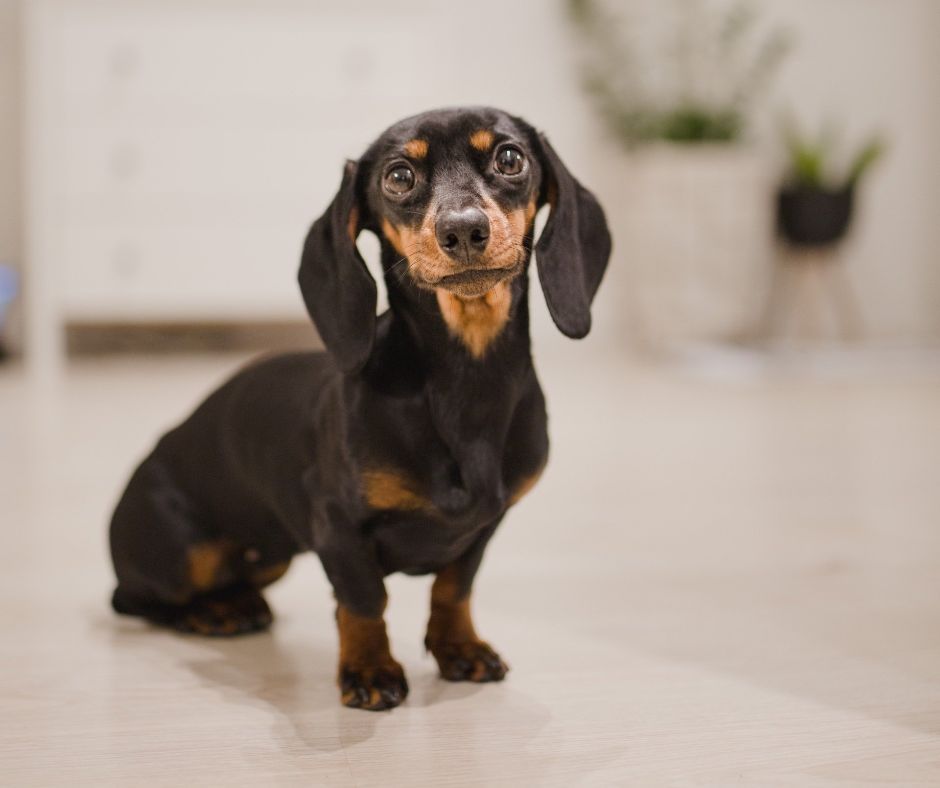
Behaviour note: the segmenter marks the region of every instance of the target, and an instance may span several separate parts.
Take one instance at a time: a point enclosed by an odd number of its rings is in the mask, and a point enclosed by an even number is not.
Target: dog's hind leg
[[[111,551],[118,582],[111,604],[117,613],[142,617],[152,622],[182,631],[215,636],[230,636],[267,629],[273,616],[256,583],[244,572],[237,555],[237,546],[209,532],[192,503],[157,458],[150,456],[136,471],[115,511],[110,530]]]
[[[112,597],[112,605],[116,612],[126,615],[140,616],[154,623],[170,627],[183,632],[219,637],[227,637],[265,630],[270,626],[273,616],[264,598],[255,587],[245,583],[237,583],[223,588],[195,595],[188,602],[177,605],[135,596],[119,585]]]

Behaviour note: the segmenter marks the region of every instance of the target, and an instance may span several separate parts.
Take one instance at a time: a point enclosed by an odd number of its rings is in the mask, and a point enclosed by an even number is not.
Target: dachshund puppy
[[[564,335],[581,339],[590,329],[590,305],[607,265],[611,243],[603,211],[592,194],[575,181],[544,136],[520,119],[491,108],[436,110],[401,121],[383,133],[358,162],[347,162],[339,192],[306,237],[299,272],[300,291],[327,351],[270,357],[243,370],[208,397],[185,422],[165,435],[133,474],[112,518],[110,543],[118,584],[113,596],[114,610],[187,632],[224,637],[264,629],[273,618],[260,589],[284,575],[294,554],[315,551],[336,593],[341,703],[373,711],[400,705],[409,690],[401,665],[392,657],[383,616],[386,600],[383,578],[391,573],[434,574],[426,643],[446,680],[499,681],[508,668],[496,651],[478,636],[470,612],[471,587],[488,542],[509,508],[534,485],[547,461],[546,407],[530,356],[527,270],[537,209],[548,203],[551,212],[535,248],[540,281],[552,318]],[[364,229],[378,235],[390,309],[376,317],[377,289],[355,244]]]

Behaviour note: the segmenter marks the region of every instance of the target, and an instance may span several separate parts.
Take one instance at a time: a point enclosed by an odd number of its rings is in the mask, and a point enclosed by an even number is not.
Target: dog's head
[[[326,345],[344,372],[360,370],[370,355],[375,333],[376,286],[354,244],[360,231],[371,230],[395,251],[391,268],[405,267],[404,277],[418,288],[446,290],[461,298],[482,297],[494,287],[523,273],[529,261],[534,217],[541,205],[549,204],[552,210],[535,248],[541,284],[554,322],[568,337],[581,338],[590,330],[590,305],[606,267],[611,244],[604,214],[596,199],[570,174],[545,137],[520,119],[491,108],[434,110],[399,122],[383,133],[358,162],[347,162],[340,189],[329,208],[312,226],[304,247],[299,276],[304,301]]]

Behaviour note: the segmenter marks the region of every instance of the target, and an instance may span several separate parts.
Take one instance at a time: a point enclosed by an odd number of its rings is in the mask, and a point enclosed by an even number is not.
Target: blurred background
[[[0,614],[15,634],[2,647],[0,750],[11,781],[49,783],[50,763],[93,785],[159,780],[169,753],[179,774],[218,785],[214,751],[245,780],[312,774],[439,785],[442,758],[471,784],[623,784],[782,784],[937,783],[940,724],[940,534],[940,3],[935,0],[477,0],[473,3],[263,0],[0,0],[0,534]],[[533,287],[535,355],[551,412],[552,459],[542,483],[509,517],[488,556],[474,604],[515,670],[506,685],[479,693],[438,683],[419,646],[427,584],[392,578],[390,625],[413,695],[384,726],[335,711],[330,593],[313,557],[271,590],[279,627],[249,644],[202,645],[115,622],[106,605],[112,582],[104,535],[112,507],[135,462],[212,388],[258,351],[315,345],[295,281],[302,239],[339,185],[342,164],[398,119],[436,106],[494,104],[545,130],[562,158],[605,206],[614,238],[614,254],[596,302],[592,335],[578,344],[558,335]],[[358,242],[375,273],[378,243],[365,235]]]
[[[0,256],[5,348],[17,355],[31,345],[40,363],[62,357],[67,338],[76,351],[150,342],[155,346],[204,339],[239,342],[250,327],[271,329],[304,321],[293,277],[304,227],[328,204],[343,159],[356,157],[379,131],[400,117],[440,105],[493,104],[522,115],[549,134],[572,168],[606,204],[618,244],[598,310],[598,336],[625,350],[670,351],[698,344],[799,336],[818,342],[845,336],[872,346],[927,347],[940,339],[940,226],[935,222],[940,168],[937,34],[940,10],[932,0],[757,0],[745,3],[715,0],[477,4],[466,8],[427,2],[316,4],[296,2],[0,2],[0,6]],[[791,256],[775,240],[778,191],[802,178],[812,188],[838,192],[850,186],[852,167],[874,147],[878,150],[853,185],[851,220],[835,242],[794,276],[773,277]],[[469,31],[482,26],[488,38],[485,55]]]

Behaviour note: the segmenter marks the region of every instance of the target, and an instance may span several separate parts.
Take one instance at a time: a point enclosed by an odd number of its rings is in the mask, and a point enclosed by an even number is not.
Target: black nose
[[[439,214],[436,221],[436,237],[441,248],[449,255],[462,262],[469,261],[470,256],[483,251],[487,245],[490,233],[489,220],[483,211],[475,207],[469,207],[458,210],[448,209]]]

